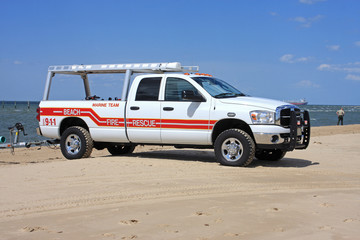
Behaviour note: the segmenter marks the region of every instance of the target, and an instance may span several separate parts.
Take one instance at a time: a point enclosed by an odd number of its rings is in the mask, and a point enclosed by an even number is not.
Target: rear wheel
[[[238,129],[230,129],[223,132],[216,138],[215,144],[215,154],[217,159],[220,164],[230,166],[240,166],[244,167],[250,164],[253,160],[255,152],[255,144],[253,140],[249,134],[242,130]]]
[[[113,155],[118,155],[129,154],[133,152],[136,146],[134,145],[125,145],[117,144],[119,145],[114,145],[107,148],[109,152]]]
[[[286,153],[287,152],[279,149],[259,149],[261,150],[257,150],[255,154],[255,157],[260,160],[277,161],[281,160],[285,155]]]
[[[61,137],[60,143],[61,151],[65,158],[69,159],[73,159],[86,158],[90,156],[93,148],[93,141],[88,131],[82,127],[76,126],[72,126],[74,127],[70,127],[65,130]]]

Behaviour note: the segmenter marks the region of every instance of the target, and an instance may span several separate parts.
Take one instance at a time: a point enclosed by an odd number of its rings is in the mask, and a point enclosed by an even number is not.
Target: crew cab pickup
[[[229,166],[248,166],[254,158],[274,161],[282,159],[287,151],[298,149],[306,149],[310,140],[310,120],[309,113],[285,102],[248,96],[224,81],[207,74],[199,74],[197,66],[182,67],[177,61],[170,63],[112,64],[94,65],[69,65],[49,67],[43,99],[39,106],[39,135],[59,140],[62,153],[68,160],[89,157],[93,149],[107,149],[112,155],[131,154],[137,145],[170,145],[180,148],[210,148],[214,150],[217,161],[221,164]],[[84,100],[70,101],[49,100],[50,87],[53,77],[59,74],[79,75],[83,80],[85,92]],[[88,74],[107,74],[105,73],[125,74],[121,99],[101,100],[91,94]],[[137,76],[132,80],[134,72]]]

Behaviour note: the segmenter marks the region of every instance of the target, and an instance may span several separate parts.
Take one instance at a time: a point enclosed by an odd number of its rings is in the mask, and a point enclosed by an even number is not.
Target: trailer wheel
[[[118,144],[120,145],[114,145],[107,148],[110,153],[115,156],[118,155],[129,154],[133,152],[136,146],[134,145],[124,145]]]
[[[255,157],[260,160],[277,161],[281,160],[285,155],[286,153],[286,151],[283,151],[279,149],[259,149],[261,150],[257,150],[255,154]]]
[[[244,167],[249,165],[253,161],[255,152],[255,144],[253,140],[249,134],[242,130],[238,129],[230,129],[221,133],[216,139],[214,144],[215,154],[217,159],[220,164],[230,166],[240,166]]]
[[[65,158],[70,159],[75,159],[86,158],[90,156],[92,151],[93,147],[94,144],[89,132],[85,129],[82,127],[77,126],[73,126],[66,129],[61,137],[60,143],[61,151]]]

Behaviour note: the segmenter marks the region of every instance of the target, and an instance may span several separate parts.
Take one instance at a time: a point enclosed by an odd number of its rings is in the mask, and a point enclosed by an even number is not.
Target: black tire
[[[125,145],[117,144],[119,145],[115,145],[108,147],[107,148],[109,152],[110,153],[115,156],[119,155],[128,154],[129,154],[133,152],[136,146],[134,145]]]
[[[238,129],[230,129],[223,132],[216,138],[214,146],[215,154],[218,162],[223,165],[230,166],[240,166],[244,167],[249,165],[253,161],[255,153],[255,144],[252,138],[249,134],[242,130]]]
[[[88,131],[82,127],[76,126],[72,126],[74,127],[70,127],[65,130],[61,137],[60,144],[61,150],[64,157],[68,159],[75,159],[86,158],[90,156],[93,148],[94,143]]]
[[[264,149],[259,149],[261,150],[257,150],[255,154],[255,157],[260,160],[277,161],[281,160],[285,155],[286,153],[287,152],[279,149],[268,149],[270,150]]]

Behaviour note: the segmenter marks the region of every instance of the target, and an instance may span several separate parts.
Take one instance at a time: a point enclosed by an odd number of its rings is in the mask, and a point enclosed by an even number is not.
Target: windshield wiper
[[[229,93],[231,98],[233,95],[234,97],[234,93],[231,92],[228,92],[224,93],[218,94],[214,96],[215,98],[228,97],[229,97]]]
[[[223,93],[213,96],[216,98],[221,98],[230,97],[245,96],[245,94],[241,93],[237,94],[232,92],[226,92],[228,93]]]

